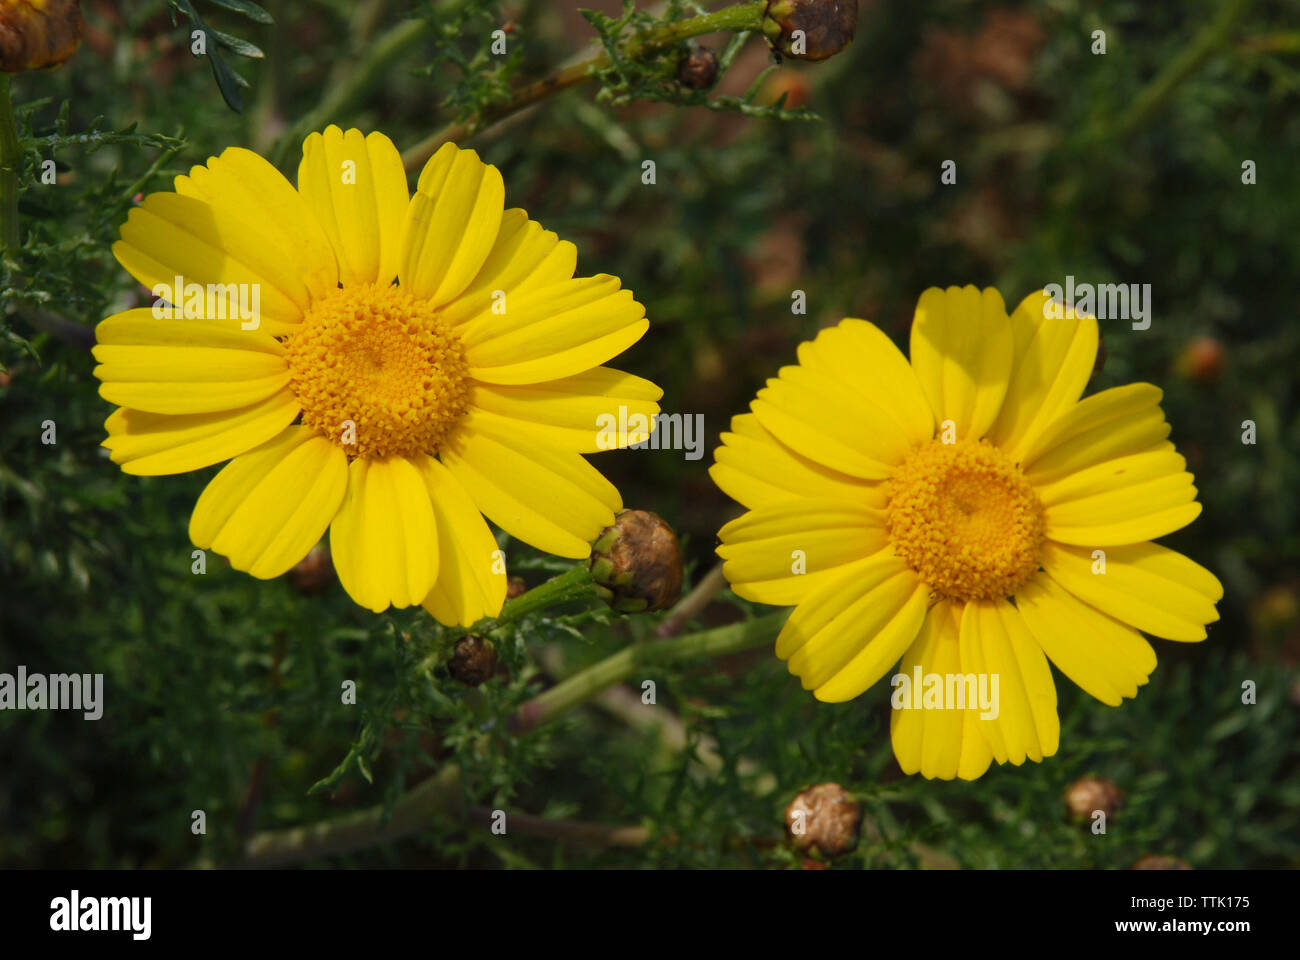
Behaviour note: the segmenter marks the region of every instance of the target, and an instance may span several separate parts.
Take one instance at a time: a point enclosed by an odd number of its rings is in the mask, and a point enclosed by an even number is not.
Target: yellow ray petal
[[[423,601],[424,607],[441,623],[448,626],[470,626],[482,617],[499,614],[506,595],[507,579],[503,556],[483,517],[467,492],[445,466],[433,458],[425,457],[417,462],[428,488],[434,511],[438,535],[439,574],[433,588]]]
[[[504,185],[497,167],[483,163],[474,150],[463,150],[448,142],[431,157],[418,180],[416,192],[411,199],[400,240],[400,281],[414,296],[429,299],[436,307],[447,303],[463,293],[483,266],[498,237],[504,210]]]
[[[912,696],[918,666],[923,684],[925,675],[959,675],[964,672],[959,652],[959,625],[961,605],[941,599],[930,609],[915,641],[904,655],[897,672],[907,678],[906,685],[897,684],[891,702],[891,739],[896,759],[905,774],[920,773],[928,779],[976,779],[986,771],[993,759],[987,740],[974,728],[977,709],[930,709],[912,704],[922,701]]]
[[[1192,475],[1182,469],[1186,461],[1166,443],[1150,452],[1109,460],[1037,489],[1044,504],[1045,536],[1062,543],[1084,546],[1111,546],[1135,543],[1165,535],[1191,522],[1200,512]]]
[[[514,208],[504,211],[498,236],[486,260],[469,287],[443,309],[442,316],[447,323],[456,324],[508,309],[511,298],[529,291],[561,283],[573,278],[577,260],[576,246],[567,241],[560,241],[555,233],[545,230],[521,209]]]
[[[111,316],[97,325],[94,355],[99,364],[92,373],[103,382],[99,393],[110,402],[151,413],[168,414],[208,413],[245,407],[274,395],[289,383],[289,372],[280,343],[261,331],[242,331],[218,321],[155,319],[150,308],[139,308]]]
[[[1077,402],[1093,373],[1098,342],[1098,327],[1095,318],[1084,316],[1053,317],[1045,315],[1045,309],[1051,301],[1042,291],[1036,291],[1025,298],[1010,317],[1018,347],[1007,391],[998,419],[989,433],[989,438],[1017,461],[1032,446],[1037,436]]]
[[[858,696],[883,676],[914,640],[925,614],[928,591],[912,571],[886,549],[866,559],[843,565],[838,577],[826,581],[803,600],[790,617],[777,640],[776,655],[789,661],[788,667],[818,699],[834,703]]]
[[[350,464],[346,495],[330,527],[330,551],[341,583],[356,603],[378,613],[390,607],[405,607],[420,603],[428,596],[438,577],[440,562],[436,521],[425,479],[415,465],[400,456],[381,459],[356,459]]]
[[[338,279],[337,263],[325,234],[298,193],[284,176],[266,159],[247,149],[232,147],[174,180],[176,193],[208,203],[231,223],[235,236],[244,238],[249,246],[256,246],[275,261],[254,264],[285,278],[285,284],[303,284],[312,298],[318,298],[336,287]]]
[[[322,132],[314,132],[305,139],[298,174],[299,191],[329,239],[337,261],[342,285],[376,282],[386,286],[397,276],[402,227],[410,200],[401,156],[389,138],[375,131],[364,137],[359,129],[344,131],[332,124]]]
[[[906,443],[912,447],[931,438],[934,432],[934,415],[911,366],[889,337],[873,324],[861,319],[846,318],[838,325],[822,330],[814,340],[800,345],[798,354],[801,366],[808,370],[831,378],[871,403],[873,409],[881,411],[891,419]]]
[[[472,377],[482,382],[511,385],[536,383],[568,377],[591,369],[616,356],[641,338],[648,328],[644,307],[634,299],[631,290],[622,290],[617,277],[602,275],[570,280],[514,296],[504,314],[487,313],[461,325],[459,331]]]
[[[528,385],[473,384],[471,405],[476,409],[508,420],[522,433],[554,446],[585,453],[618,448],[648,439],[663,391],[649,380],[606,367],[597,367],[570,377]]]
[[[1161,391],[1150,384],[1137,383],[1109,389],[1082,400],[1049,425],[1029,447],[1021,462],[1027,476],[1036,484],[1042,485],[1054,482],[1074,473],[1116,458],[1144,452],[1162,446],[1171,430],[1159,405]]]
[[[519,539],[549,553],[580,560],[590,554],[590,543],[604,526],[610,525],[623,504],[616,488],[578,454],[545,447],[533,447],[525,453],[512,446],[510,438],[500,434],[492,422],[470,413],[462,421],[457,433],[440,452],[442,462],[461,483],[482,512],[498,526]]]
[[[796,605],[819,586],[840,575],[843,565],[876,554],[886,546],[887,537],[881,512],[851,501],[809,500],[789,500],[750,511],[727,524],[718,532],[723,544],[716,551],[725,560],[724,575],[738,595],[757,602],[779,605]]]
[[[722,445],[715,450],[715,463],[709,474],[724,493],[751,509],[793,498],[848,500],[860,502],[866,506],[882,508],[886,502],[882,483],[865,481],[834,470],[799,454],[778,440],[761,425],[753,413],[733,416],[730,432],[721,434]]]
[[[1177,641],[1199,641],[1206,637],[1205,625],[1220,619],[1215,605],[1223,596],[1223,588],[1213,573],[1181,554],[1153,543],[1106,547],[1102,556],[1095,559],[1090,548],[1060,545],[1047,540],[1042,547],[1042,565],[1054,580],[1075,596],[1112,617],[1149,634]]]
[[[104,423],[109,435],[102,445],[110,450],[111,458],[125,473],[139,475],[163,475],[189,472],[232,458],[262,444],[279,434],[298,416],[300,406],[289,390],[283,390],[267,399],[244,408],[205,414],[162,415],[119,407]]]
[[[982,709],[977,713],[976,727],[989,743],[995,758],[1000,763],[1022,764],[1026,759],[1038,762],[1056,752],[1059,742],[1059,720],[1056,710],[1056,691],[1044,651],[1033,638],[1016,608],[1004,600],[967,603],[962,617],[960,638],[963,662],[970,667],[967,674],[985,678],[985,690],[996,695],[986,715]]]
[[[993,288],[981,291],[974,286],[926,289],[918,302],[911,331],[910,350],[911,362],[941,430],[944,421],[953,421],[956,439],[980,439],[991,429],[1002,406],[1010,378],[1014,347],[1012,329],[1001,295]]]
[[[190,536],[195,545],[228,557],[233,567],[262,579],[279,576],[303,558],[321,538],[341,504],[348,479],[347,459],[342,449],[305,427],[292,427],[268,443],[234,459],[213,478],[197,501],[190,522]]]
[[[1090,695],[1111,706],[1118,706],[1124,698],[1136,697],[1138,687],[1146,683],[1156,664],[1155,652],[1141,634],[1075,598],[1047,574],[1040,572],[1016,594],[1016,606],[1030,632],[1054,665]]]

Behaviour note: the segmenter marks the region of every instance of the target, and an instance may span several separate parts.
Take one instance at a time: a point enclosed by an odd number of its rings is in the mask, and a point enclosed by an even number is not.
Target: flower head
[[[110,455],[128,474],[155,475],[189,472],[229,460],[200,496],[189,525],[193,543],[227,556],[235,568],[265,579],[287,572],[330,530],[330,552],[341,583],[357,603],[376,611],[421,603],[442,623],[466,625],[499,612],[506,593],[506,570],[484,514],[516,538],[557,555],[581,559],[622,506],[618,491],[581,456],[611,446],[597,428],[602,415],[621,406],[641,415],[623,421],[652,424],[661,390],[645,380],[602,365],[641,338],[648,326],[643,309],[612,275],[575,278],[576,250],[517,209],[505,209],[503,178],[473,152],[448,143],[429,160],[411,196],[398,152],[386,136],[330,127],[305,139],[296,190],[266,159],[236,147],[176,178],[174,192],[153,193],[131,212],[113,249],[118,261],[161,302],[108,317],[97,328],[100,394],[120,407],[106,422]],[[616,438],[620,447],[647,438],[631,427]]]
[[[1061,318],[1041,292],[1028,296],[1010,316],[996,289],[928,289],[919,300],[911,332],[910,363],[878,327],[849,318],[798,347],[798,364],[782,368],[723,436],[711,474],[721,489],[749,510],[720,531],[724,573],[737,594],[753,601],[796,607],[777,640],[776,652],[819,700],[845,701],[861,694],[897,665],[890,736],[902,770],[945,779],[979,777],[991,763],[1038,761],[1056,752],[1060,732],[1050,663],[1090,694],[1111,706],[1135,695],[1157,664],[1145,634],[1180,641],[1202,640],[1223,590],[1215,576],[1188,558],[1151,541],[1189,524],[1200,512],[1192,477],[1170,441],[1156,386],[1134,383],[1080,399],[1094,366],[1099,334],[1095,319],[1066,310]]]

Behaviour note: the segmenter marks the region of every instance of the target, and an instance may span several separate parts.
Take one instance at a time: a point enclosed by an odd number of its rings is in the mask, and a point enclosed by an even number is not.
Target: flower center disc
[[[371,284],[337,290],[312,304],[301,325],[285,343],[294,391],[302,408],[302,423],[319,431],[354,457],[409,456],[434,453],[469,405],[468,369],[461,341],[433,308],[397,287]]]
[[[952,445],[933,440],[915,450],[888,481],[887,525],[895,553],[912,566],[927,584],[940,594],[962,600],[997,599],[1013,595],[1039,568],[1039,549],[1044,529],[1042,504],[1020,469],[1001,451],[988,443],[964,441]]]

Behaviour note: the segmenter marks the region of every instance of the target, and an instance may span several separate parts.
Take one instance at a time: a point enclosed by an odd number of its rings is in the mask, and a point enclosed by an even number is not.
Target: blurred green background
[[[504,172],[508,201],[578,245],[580,273],[616,273],[647,307],[651,332],[617,364],[663,385],[665,411],[704,415],[708,436],[702,461],[663,451],[595,456],[630,506],[656,510],[680,531],[694,578],[712,566],[716,529],[740,511],[706,476],[718,435],[804,339],[846,315],[872,319],[904,346],[916,298],[928,285],[997,285],[1010,305],[1049,282],[1150,283],[1154,307],[1150,330],[1104,321],[1105,359],[1089,391],[1141,379],[1155,383],[1206,508],[1196,524],[1165,541],[1217,572],[1226,589],[1219,622],[1200,646],[1155,642],[1161,665],[1136,700],[1105,708],[1059,676],[1061,751],[1042,765],[996,767],[973,785],[903,777],[891,755],[886,684],[850,704],[817,705],[768,650],[649,674],[688,744],[717,743],[712,767],[664,737],[593,706],[523,738],[506,735],[498,721],[547,683],[555,659],[574,669],[649,633],[651,622],[533,623],[503,655],[510,673],[470,692],[446,677],[447,637],[419,610],[375,616],[354,606],[335,582],[309,596],[288,577],[260,583],[210,555],[207,575],[192,575],[188,513],[213,469],[182,477],[128,478],[98,448],[110,406],[97,397],[88,331],[107,312],[148,301],[108,252],[132,199],[232,144],[271,152],[331,85],[407,15],[434,25],[329,121],[385,131],[401,148],[583,50],[596,34],[573,5],[558,3],[270,2],[275,26],[256,25],[217,4],[194,4],[213,26],[259,44],[265,60],[226,59],[250,80],[242,115],[225,107],[206,62],[189,54],[189,25],[170,24],[164,3],[86,1],[83,48],[61,69],[15,76],[12,91],[25,134],[22,253],[6,266],[0,363],[0,670],[104,672],[104,719],[54,712],[0,712],[0,867],[175,866],[236,863],[250,834],[387,803],[453,756],[464,772],[462,805],[407,839],[308,864],[432,866],[807,866],[784,840],[782,809],[803,786],[837,780],[863,801],[869,829],[840,866],[1127,867],[1146,853],[1172,854],[1199,868],[1300,866],[1300,537],[1297,533],[1300,225],[1300,19],[1296,3],[862,3],[854,44],[823,64],[786,62],[764,79],[755,102],[814,110],[820,121],[779,120],[663,103],[606,103],[582,86],[467,141]],[[474,807],[649,828],[647,843],[616,848],[511,832],[508,842],[454,814]],[[1068,820],[1061,795],[1087,773],[1113,778],[1129,799],[1101,837]],[[773,61],[763,41],[752,35],[716,92],[740,96]],[[535,583],[562,566],[508,543],[512,571]],[[725,594],[703,613],[709,626],[762,612]],[[483,57],[492,30],[509,22],[509,57]],[[358,706],[339,703],[345,679],[358,681]],[[40,184],[40,160],[53,158],[59,182]],[[39,442],[44,420],[57,422],[57,445]],[[790,312],[793,290],[807,292],[807,315]],[[943,161],[957,162],[956,184],[939,183]],[[329,790],[307,792],[350,757]],[[207,835],[190,833],[195,809],[207,813]],[[1257,684],[1258,703],[1241,704],[1243,681]],[[656,161],[656,184],[641,183],[643,160]],[[1242,445],[1242,421],[1257,424],[1257,443]],[[1092,54],[1093,30],[1106,31],[1106,54]]]

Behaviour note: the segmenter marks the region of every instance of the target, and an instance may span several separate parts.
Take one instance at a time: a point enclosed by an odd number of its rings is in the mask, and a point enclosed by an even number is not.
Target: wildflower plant
[[[1300,347],[1294,300],[1275,281],[1300,271],[1300,209],[1280,181],[1297,147],[1294,39],[1271,7],[1230,3],[1203,24],[1122,3],[991,9],[945,1],[924,12],[819,0],[566,4],[461,0],[412,2],[88,1],[45,5],[41,50],[7,47],[0,85],[0,720],[0,865],[849,868],[1128,867],[1148,856],[1200,866],[1295,866],[1300,759],[1295,686],[1300,458],[1291,372]],[[896,707],[894,694],[915,665],[924,673],[999,674],[999,712]],[[103,677],[103,717],[6,706],[19,665],[29,674]],[[1045,289],[1069,283],[1149,288],[1149,325],[1092,304],[1053,317]],[[1162,494],[1139,499],[1128,482],[1146,470]]]

